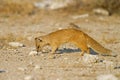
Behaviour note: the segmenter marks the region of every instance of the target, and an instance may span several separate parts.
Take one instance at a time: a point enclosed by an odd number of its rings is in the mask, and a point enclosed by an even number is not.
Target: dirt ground
[[[101,16],[86,12],[80,13],[72,13],[57,11],[41,11],[37,13],[36,14],[23,16],[17,15],[3,16],[3,14],[0,18],[0,80],[96,80],[97,76],[101,75],[102,74],[111,74],[115,75],[119,80],[120,78],[120,61],[119,63],[120,57],[120,16],[115,15],[109,16]],[[74,46],[64,45],[59,48],[61,49],[63,53],[62,54],[58,54],[56,53],[54,58],[49,58],[49,53],[39,53],[35,55],[29,55],[31,51],[35,50],[34,39],[34,38],[38,36],[47,34],[54,31],[65,28],[67,28],[71,22],[79,26],[81,30],[89,35],[100,43],[107,48],[112,50],[114,54],[117,54],[117,56],[107,56],[97,55],[99,59],[97,62],[88,64],[83,64],[81,61],[80,51],[76,50],[75,50]],[[9,42],[18,42],[22,43],[26,46],[24,47],[19,47],[15,48],[8,45]],[[81,16],[85,16],[83,17],[79,17]]]

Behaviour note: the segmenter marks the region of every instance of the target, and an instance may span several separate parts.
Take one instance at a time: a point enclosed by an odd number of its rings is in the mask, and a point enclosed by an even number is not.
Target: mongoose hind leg
[[[83,56],[85,52],[88,53],[90,53],[90,49],[88,47],[86,43],[82,42],[77,42],[79,43],[75,43],[78,48],[81,49],[82,53],[81,51],[80,56]]]

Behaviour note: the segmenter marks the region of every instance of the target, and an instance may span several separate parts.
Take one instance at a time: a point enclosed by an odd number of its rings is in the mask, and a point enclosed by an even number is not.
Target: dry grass
[[[94,7],[99,7],[103,8],[107,10],[112,14],[113,13],[120,13],[120,0],[97,0],[94,5],[96,6]]]
[[[112,39],[102,39],[106,42],[104,43],[110,44],[117,43],[117,41],[116,40],[118,39],[116,39],[110,38]]]
[[[25,1],[21,1],[21,2],[18,0],[0,0],[0,12],[3,14],[8,14],[6,15],[11,14],[18,14],[27,15],[25,14],[29,15],[27,14],[33,14],[35,10],[35,8],[33,4],[29,2]]]
[[[62,9],[62,11],[75,12],[78,10],[78,11],[82,11],[80,10],[79,9],[79,8],[83,10],[87,10],[87,11],[92,8],[95,7],[93,8],[100,7],[106,9],[111,13],[120,13],[120,9],[119,4],[120,6],[120,0],[96,0],[98,1],[94,0],[89,0],[91,1],[83,0],[77,0],[73,1],[73,3],[69,4],[68,5],[68,6],[61,9],[60,8],[60,12]],[[35,13],[37,9],[33,4],[33,2],[39,1],[41,0],[23,0],[25,1],[17,0],[0,0],[0,10],[1,14],[7,15],[9,14],[13,14],[11,15],[15,14],[30,15]]]
[[[18,41],[19,42],[24,42],[22,41],[27,40],[22,36],[15,36],[14,34],[10,33],[10,34],[5,35],[7,36],[1,36],[0,39],[0,49],[12,48],[7,44],[10,42]]]
[[[105,37],[104,35],[102,40],[106,43],[109,44],[113,44],[116,43],[114,44],[118,43],[118,39],[114,38],[116,37],[109,38],[105,38]]]

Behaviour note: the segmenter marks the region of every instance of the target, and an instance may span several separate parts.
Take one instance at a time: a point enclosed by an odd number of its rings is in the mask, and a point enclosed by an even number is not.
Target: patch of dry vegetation
[[[10,14],[15,15],[13,14],[18,14],[27,15],[25,14],[29,15],[34,13],[35,9],[34,5],[31,3],[26,1],[12,0],[0,0],[0,10],[1,14],[5,14],[3,15],[8,14],[6,15]]]
[[[105,41],[105,43],[109,44],[118,43],[116,38],[107,39],[103,38],[103,41]]]
[[[11,33],[4,36],[1,36],[0,39],[0,49],[12,48],[7,44],[10,42],[19,41],[17,42],[22,42],[27,39],[23,38],[25,37],[19,36],[18,37]]]
[[[107,10],[112,14],[113,13],[120,13],[120,0],[97,0],[94,5],[96,6],[94,7],[99,7],[103,8]]]

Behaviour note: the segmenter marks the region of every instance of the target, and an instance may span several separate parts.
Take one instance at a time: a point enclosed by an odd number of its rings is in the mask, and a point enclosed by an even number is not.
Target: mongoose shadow
[[[82,49],[77,48],[77,49],[64,48],[62,49],[58,49],[56,52],[56,54],[64,54],[68,53],[66,54],[73,53],[77,52],[78,53],[79,52],[80,54],[81,50]],[[92,49],[90,47],[90,54],[93,55],[100,55],[100,54],[96,52]],[[118,55],[113,55],[101,54],[103,56],[111,56],[116,57]]]
[[[71,53],[73,53],[78,52],[76,53],[81,52],[81,49],[77,48],[77,49],[63,48],[64,49],[59,49],[55,52],[58,54]],[[94,50],[90,48],[90,54],[95,55],[99,54],[98,53],[94,51]]]

